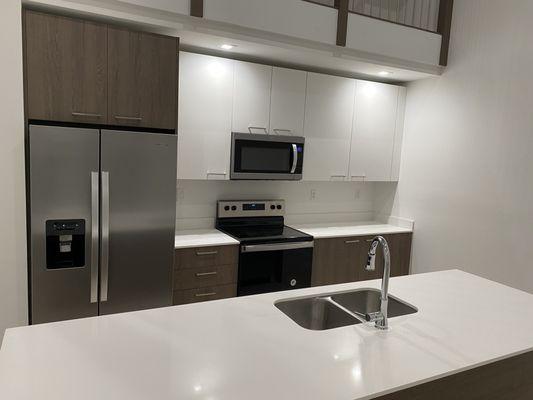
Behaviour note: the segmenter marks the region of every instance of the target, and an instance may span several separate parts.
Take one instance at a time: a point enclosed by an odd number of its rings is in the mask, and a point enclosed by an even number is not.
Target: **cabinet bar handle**
[[[262,130],[266,133],[264,134],[268,134],[268,131],[266,127],[253,126],[249,126],[248,129],[250,134],[254,133],[251,131],[254,130]]]
[[[361,241],[359,240],[347,240],[346,239],[345,244],[351,244],[358,243]]]
[[[196,254],[197,256],[201,256],[214,255],[218,254],[218,251],[214,250],[216,251],[197,251]]]
[[[72,112],[71,115],[77,117],[85,117],[100,118],[104,116],[101,114],[90,113],[76,112]]]
[[[199,293],[195,294],[195,297],[204,297],[213,296],[217,294],[216,292],[210,292],[206,293]]]
[[[279,132],[283,132],[287,133],[292,134],[292,130],[290,129],[285,129],[275,128],[274,127],[273,132],[277,134]]]
[[[198,277],[202,277],[206,276],[217,275],[217,271],[211,271],[213,272],[197,273],[195,274],[197,278]]]
[[[124,116],[115,116],[115,119],[123,120],[138,121],[142,121],[142,117],[138,117]]]

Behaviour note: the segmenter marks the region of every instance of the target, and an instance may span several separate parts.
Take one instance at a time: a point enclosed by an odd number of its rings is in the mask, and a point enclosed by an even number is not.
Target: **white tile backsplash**
[[[217,200],[256,199],[284,199],[286,203],[286,222],[290,224],[298,224],[328,222],[366,221],[373,220],[374,183],[346,182],[308,182],[258,181],[196,181],[184,180],[177,183],[177,213],[176,230],[214,228]]]

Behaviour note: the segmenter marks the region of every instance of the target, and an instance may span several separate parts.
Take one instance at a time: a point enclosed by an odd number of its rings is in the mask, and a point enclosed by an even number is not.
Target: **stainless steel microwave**
[[[230,180],[302,180],[304,148],[305,137],[240,133],[232,132]]]

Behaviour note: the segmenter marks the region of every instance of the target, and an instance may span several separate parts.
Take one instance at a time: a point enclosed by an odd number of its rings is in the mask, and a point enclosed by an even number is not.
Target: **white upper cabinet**
[[[399,87],[398,106],[396,117],[396,125],[392,158],[391,177],[390,181],[399,181],[400,171],[401,154],[403,139],[403,135],[404,121],[405,111],[406,93],[407,91],[405,87]]]
[[[239,61],[235,61],[235,73],[234,86],[232,130],[235,132],[247,132],[265,134],[269,133],[270,111],[270,102],[272,78],[272,67],[263,65]]]
[[[270,129],[271,134],[303,136],[307,72],[298,70],[273,67],[271,98]]]
[[[397,128],[401,128],[401,124],[397,121],[400,89],[398,86],[366,81],[357,81],[356,96],[350,159],[350,179],[357,181],[391,181],[394,147]]]
[[[355,92],[355,80],[351,79],[314,73],[308,73],[306,96],[304,135],[306,139],[304,155],[304,180],[315,181],[348,180],[350,148]]]
[[[229,164],[231,140],[234,69],[234,61],[227,59],[191,53],[180,52],[179,90],[178,147],[178,179],[229,179]]]

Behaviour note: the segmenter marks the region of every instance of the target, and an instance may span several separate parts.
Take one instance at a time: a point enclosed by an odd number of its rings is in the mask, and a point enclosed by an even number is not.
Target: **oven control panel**
[[[217,210],[217,214],[218,218],[249,217],[276,216],[284,216],[285,212],[285,200],[239,200],[237,201],[218,201]]]

